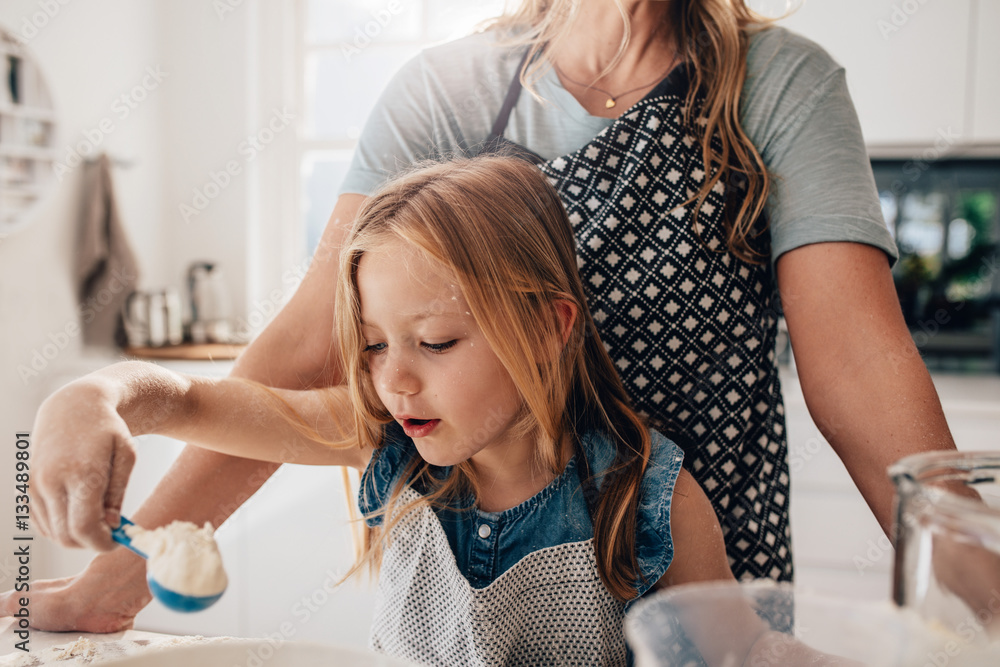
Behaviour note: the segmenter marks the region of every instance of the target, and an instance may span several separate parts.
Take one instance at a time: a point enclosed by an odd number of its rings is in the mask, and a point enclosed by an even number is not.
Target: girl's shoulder
[[[651,431],[651,457],[642,481],[637,516],[636,555],[643,580],[637,583],[640,595],[646,592],[663,576],[673,559],[674,549],[670,528],[672,499],[676,482],[681,472],[684,454],[680,447],[670,439],[656,431]]]
[[[664,484],[672,485],[682,466],[684,455],[683,450],[669,438],[655,430],[650,429],[651,449],[649,461],[642,483],[643,490],[660,488]],[[615,448],[606,436],[594,430],[581,437],[581,445],[592,473],[599,489],[603,475],[614,462]]]
[[[636,552],[642,580],[635,583],[641,595],[663,576],[673,557],[674,549],[670,531],[671,505],[674,488],[681,471],[684,458],[683,450],[673,441],[655,430],[651,430],[651,448],[650,457],[641,484],[636,519]],[[614,453],[609,441],[601,434],[589,433],[582,440],[583,450],[600,489],[600,479],[613,462]]]

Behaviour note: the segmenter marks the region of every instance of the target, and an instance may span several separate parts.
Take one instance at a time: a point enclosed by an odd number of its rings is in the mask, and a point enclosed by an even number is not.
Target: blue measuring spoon
[[[175,611],[188,613],[204,610],[220,599],[225,590],[215,595],[203,596],[195,596],[183,594],[164,587],[154,579],[151,572],[147,576],[147,581],[152,594],[165,606]],[[119,527],[111,530],[112,539],[119,543],[143,558],[147,560],[149,556],[134,546],[131,539],[124,530],[125,525],[135,525],[132,521],[121,515]]]

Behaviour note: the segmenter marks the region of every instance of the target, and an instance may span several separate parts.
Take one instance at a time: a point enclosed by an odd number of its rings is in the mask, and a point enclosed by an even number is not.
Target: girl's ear
[[[574,302],[564,299],[556,299],[551,302],[552,306],[551,314],[555,316],[556,331],[559,336],[558,340],[554,339],[549,340],[535,356],[536,363],[552,363],[559,358],[572,335],[577,315],[577,307]]]
[[[578,312],[578,307],[574,302],[564,299],[558,299],[553,301],[553,305],[558,321],[562,346],[566,345],[573,330]]]

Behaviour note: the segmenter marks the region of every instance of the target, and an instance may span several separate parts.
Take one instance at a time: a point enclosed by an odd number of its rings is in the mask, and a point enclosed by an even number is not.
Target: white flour
[[[208,638],[201,636],[128,637],[133,631],[125,631],[126,638],[110,639],[108,635],[79,636],[76,641],[52,646],[39,651],[35,650],[25,654],[14,653],[0,657],[0,667],[39,667],[55,663],[63,667],[74,667],[82,665],[98,664],[113,660],[148,654],[158,650],[165,650],[175,647],[228,643],[241,641],[232,637],[214,637]]]
[[[224,591],[228,582],[211,523],[206,523],[201,529],[191,522],[175,521],[169,525],[151,530],[147,530],[135,525],[127,525],[124,529],[135,547],[148,556],[148,570],[153,579],[165,588],[180,594],[195,596],[212,596]]]

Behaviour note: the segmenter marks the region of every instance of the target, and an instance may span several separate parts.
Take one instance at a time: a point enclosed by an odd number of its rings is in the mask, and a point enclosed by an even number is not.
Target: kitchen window
[[[895,239],[901,256],[892,271],[905,320],[927,365],[935,370],[976,371],[1000,371],[1000,245],[1000,159],[951,159],[934,161],[912,160],[876,160],[872,163],[885,220]]]
[[[300,221],[305,232],[306,256],[312,256],[335,202],[337,189],[345,175],[364,122],[384,87],[399,68],[423,48],[471,33],[478,23],[503,12],[503,0],[472,2],[465,0],[298,0],[300,108],[304,111],[299,147],[300,189]]]

